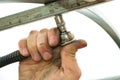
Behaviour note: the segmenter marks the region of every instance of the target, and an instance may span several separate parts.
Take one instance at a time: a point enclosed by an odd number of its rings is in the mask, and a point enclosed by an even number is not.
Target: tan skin
[[[81,71],[79,67],[78,66],[75,56],[76,51],[81,48],[85,47],[88,44],[83,40],[77,40],[73,42],[72,43],[62,47],[60,47],[54,48],[59,45],[59,31],[55,28],[53,28],[49,30],[47,29],[43,29],[39,31],[34,30],[30,32],[29,36],[26,38],[19,41],[19,47],[20,51],[23,56],[32,56],[27,59],[20,62],[19,69],[19,80],[79,80],[79,79],[81,75]]]

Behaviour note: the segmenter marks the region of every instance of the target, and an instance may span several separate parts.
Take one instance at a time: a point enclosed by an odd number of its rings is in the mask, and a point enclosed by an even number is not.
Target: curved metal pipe
[[[78,11],[76,11],[86,16],[97,23],[99,26],[100,24],[100,28],[101,26],[111,37],[115,42],[120,49],[120,39],[117,33],[118,32],[114,32],[116,31],[111,27],[111,25],[105,21],[102,17],[95,13],[96,12],[91,10],[87,8],[86,9],[82,9]]]
[[[120,80],[120,76],[115,76],[113,77],[109,77],[102,79],[98,79],[101,80]]]

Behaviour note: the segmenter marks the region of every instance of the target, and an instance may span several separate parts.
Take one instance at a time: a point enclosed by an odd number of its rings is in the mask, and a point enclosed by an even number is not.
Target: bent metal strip
[[[90,0],[57,0],[57,1],[50,3],[49,3],[44,6],[39,7],[25,11],[11,15],[1,18],[0,19],[0,31],[13,27],[24,24],[38,20],[39,20],[49,17],[59,14],[65,13],[73,10],[79,9],[90,6],[101,3],[109,1],[112,1],[110,0],[98,0],[91,2],[87,2]]]

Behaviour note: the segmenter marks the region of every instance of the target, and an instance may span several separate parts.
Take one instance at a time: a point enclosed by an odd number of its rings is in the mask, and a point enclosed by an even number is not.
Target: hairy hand
[[[81,73],[81,72],[78,66],[75,56],[76,51],[81,48],[85,47],[88,44],[83,40],[77,40],[68,45],[61,47],[54,48],[59,45],[59,31],[55,28],[49,30],[47,29],[43,29],[39,31],[31,31],[28,37],[28,38],[20,40],[19,45],[20,51],[23,56],[30,56],[28,55],[32,56],[27,59],[20,62],[19,69],[19,80],[79,80]]]

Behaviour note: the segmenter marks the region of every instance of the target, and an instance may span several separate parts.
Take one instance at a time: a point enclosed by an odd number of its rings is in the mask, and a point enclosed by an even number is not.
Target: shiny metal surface
[[[120,38],[117,34],[117,32],[113,29],[112,25],[111,25],[104,20],[100,15],[96,14],[96,12],[86,8],[86,9],[79,10],[78,12],[86,16],[97,23],[99,26],[100,24],[100,28],[101,27],[108,33],[118,46],[120,49]]]
[[[67,44],[72,41],[70,40],[73,40],[73,35],[69,32],[66,30],[65,23],[63,19],[62,15],[56,15],[55,18],[56,24],[60,33],[60,45],[62,46]]]
[[[111,77],[102,79],[97,79],[100,80],[120,80],[120,76],[113,76],[115,77]]]

